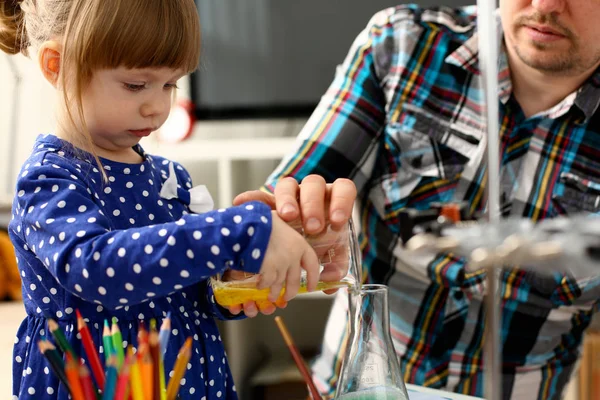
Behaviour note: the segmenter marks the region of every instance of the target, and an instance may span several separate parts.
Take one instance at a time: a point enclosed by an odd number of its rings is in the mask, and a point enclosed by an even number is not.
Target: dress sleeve
[[[18,181],[15,210],[21,223],[14,227],[25,242],[22,246],[36,255],[66,290],[89,301],[95,301],[109,308],[121,305],[133,305],[155,296],[163,296],[180,288],[196,283],[222,271],[227,267],[254,273],[259,272],[271,232],[271,211],[266,205],[256,202],[202,214],[189,214],[174,222],[120,230],[112,230],[110,221],[92,195],[81,171],[67,164],[49,161],[47,156],[41,166]]]
[[[393,46],[384,45],[394,37],[387,13],[379,13],[370,21],[368,25],[356,38],[342,64],[338,67],[333,81],[297,138],[296,147],[290,155],[284,159],[269,178],[263,189],[272,192],[277,181],[283,177],[292,176],[299,181],[310,174],[319,174],[329,183],[338,178],[348,178],[353,180],[359,191],[363,188],[373,171],[376,155],[380,145],[386,116],[386,101],[382,85],[382,77],[387,75]]]

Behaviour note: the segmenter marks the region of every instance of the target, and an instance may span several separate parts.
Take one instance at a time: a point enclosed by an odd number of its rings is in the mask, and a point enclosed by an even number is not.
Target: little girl
[[[161,319],[171,311],[172,331],[164,359],[167,374],[186,338],[194,338],[193,353],[179,392],[182,399],[237,399],[237,395],[214,318],[234,318],[232,314],[216,305],[207,278],[228,268],[261,274],[262,287],[270,287],[274,296],[287,281],[286,301],[296,294],[301,268],[307,269],[311,290],[317,284],[318,258],[303,239],[264,204],[255,202],[236,207],[197,214],[196,203],[208,200],[201,190],[192,188],[190,176],[181,166],[163,158],[146,154],[137,142],[161,126],[168,117],[176,81],[197,67],[200,44],[198,14],[193,0],[0,0],[0,49],[12,54],[36,49],[38,63],[45,78],[56,88],[63,106],[59,108],[57,132],[38,137],[31,154],[20,171],[9,229],[22,278],[22,290],[27,315],[18,332],[14,348],[13,397],[20,399],[68,399],[68,394],[36,347],[43,335],[49,336],[46,316],[57,321],[77,353],[86,357],[77,335],[75,312],[77,308],[86,319],[97,347],[102,343],[102,320],[117,316],[125,344],[136,344],[138,320]]]

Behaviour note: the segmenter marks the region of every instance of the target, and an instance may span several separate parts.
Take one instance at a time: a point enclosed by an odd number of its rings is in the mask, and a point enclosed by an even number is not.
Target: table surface
[[[480,398],[451,392],[438,390],[419,386],[411,384],[406,384],[407,389],[409,392],[409,396],[412,400],[414,398],[410,396],[410,393],[412,391],[425,394],[430,394],[434,396],[438,396],[440,400],[484,400]],[[432,400],[437,399],[436,397],[433,397]]]

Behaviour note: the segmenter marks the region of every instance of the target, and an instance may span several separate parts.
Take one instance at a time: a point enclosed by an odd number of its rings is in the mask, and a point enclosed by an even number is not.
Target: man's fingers
[[[332,282],[339,281],[347,275],[347,270],[346,266],[335,263],[333,263],[325,266],[321,272],[319,279],[326,282]]]
[[[330,193],[329,199],[330,203],[329,208],[329,216],[331,225],[334,230],[338,230],[346,224],[352,213],[352,210],[357,194],[356,186],[350,179],[338,179],[331,185],[329,185],[328,189]]]
[[[272,194],[268,193],[258,190],[251,191],[247,191],[240,194],[234,198],[233,203],[234,206],[237,206],[247,202],[254,201],[259,201],[264,203],[268,205],[271,209],[275,209],[275,198]]]
[[[299,210],[298,201],[299,186],[296,180],[290,177],[287,177],[282,179],[276,184],[274,194],[275,192],[276,209],[279,215],[284,221],[289,222],[299,218],[300,214]]]
[[[325,205],[326,183],[323,177],[316,175],[310,175],[302,180],[300,195],[300,206],[303,224],[306,233],[311,234],[320,233],[325,225]]]

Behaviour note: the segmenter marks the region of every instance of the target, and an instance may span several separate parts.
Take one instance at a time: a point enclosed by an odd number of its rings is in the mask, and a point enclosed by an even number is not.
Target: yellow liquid
[[[243,304],[248,301],[255,301],[259,306],[262,304],[269,304],[268,296],[270,292],[270,288],[258,289],[252,285],[245,284],[236,285],[231,282],[221,282],[212,280],[215,299],[218,304],[225,307]],[[335,281],[333,282],[318,282],[316,290],[320,291],[350,287],[351,283],[344,281]],[[302,294],[307,293],[306,283],[303,281],[297,294]],[[285,288],[283,288],[280,293],[278,300],[282,299],[285,292]]]

